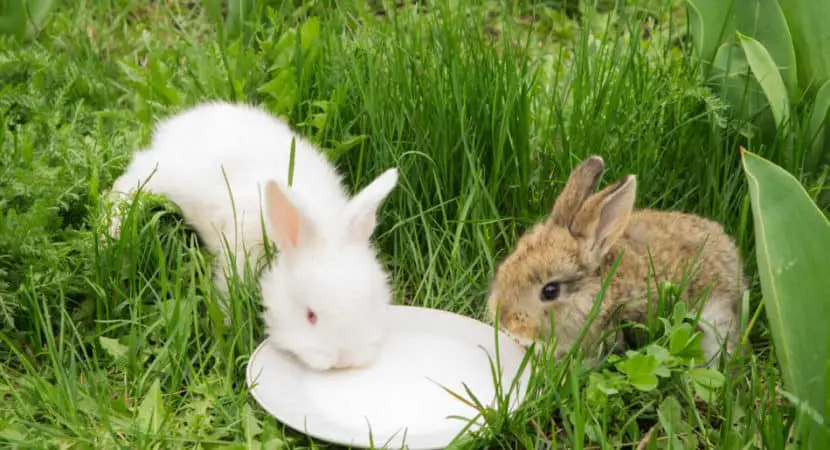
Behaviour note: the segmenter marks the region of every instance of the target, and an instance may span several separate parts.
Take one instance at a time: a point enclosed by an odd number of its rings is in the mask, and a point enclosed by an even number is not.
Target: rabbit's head
[[[609,251],[626,230],[634,205],[636,193],[636,177],[629,175],[598,192],[594,192],[605,163],[599,156],[591,156],[573,170],[563,190],[556,200],[549,216],[544,222],[537,224],[520,238],[513,252],[500,264],[490,288],[488,303],[491,319],[495,321],[497,313],[500,328],[526,346],[533,341],[547,338],[552,332],[559,341],[557,345],[557,356],[567,351],[586,323],[595,299],[602,289],[603,277],[599,268],[612,256]]]
[[[291,202],[286,190],[273,181],[266,184],[264,209],[271,236],[279,251],[276,261],[262,273],[261,285],[265,308],[264,319],[269,338],[274,345],[293,354],[308,366],[321,370],[364,366],[373,361],[379,351],[384,334],[386,310],[392,299],[389,277],[369,242],[375,226],[378,208],[397,183],[397,169],[389,169],[351,199],[342,210],[335,212],[331,223],[317,223]]]

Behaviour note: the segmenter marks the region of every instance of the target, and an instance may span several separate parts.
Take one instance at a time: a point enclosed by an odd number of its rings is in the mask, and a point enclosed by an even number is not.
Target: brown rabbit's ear
[[[593,155],[587,158],[572,171],[564,188],[555,201],[549,220],[552,224],[564,227],[568,227],[584,201],[595,189],[600,176],[604,167],[604,160],[599,156]]]
[[[635,175],[628,175],[585,200],[569,227],[571,233],[576,237],[584,239],[582,251],[583,262],[590,264],[598,264],[600,260],[621,236],[627,227],[635,204],[637,184]]]

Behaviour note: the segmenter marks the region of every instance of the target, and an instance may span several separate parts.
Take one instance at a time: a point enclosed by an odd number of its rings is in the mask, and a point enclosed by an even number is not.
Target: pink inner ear
[[[286,238],[290,243],[292,247],[296,247],[298,243],[299,239],[299,221],[297,217],[296,212],[290,207],[291,215],[285,219],[287,220],[286,227]]]
[[[276,233],[278,237],[278,241],[285,245],[295,247],[298,245],[300,236],[300,218],[296,210],[285,195],[280,191],[275,182],[271,181],[266,186],[269,219],[271,223],[272,228]]]

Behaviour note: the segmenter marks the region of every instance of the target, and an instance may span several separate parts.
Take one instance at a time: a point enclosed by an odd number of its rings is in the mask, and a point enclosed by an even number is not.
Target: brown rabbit
[[[683,298],[686,303],[705,298],[698,325],[703,334],[702,345],[707,366],[716,359],[725,337],[727,354],[731,355],[737,346],[740,299],[744,288],[744,277],[736,245],[719,224],[698,216],[676,212],[645,210],[633,211],[636,194],[636,177],[628,175],[598,192],[593,193],[605,163],[600,156],[591,156],[574,169],[565,187],[555,202],[550,216],[542,223],[537,224],[518,240],[515,250],[500,265],[490,288],[488,303],[491,320],[499,313],[500,328],[524,345],[550,335],[551,313],[556,344],[555,358],[561,358],[569,351],[588,320],[588,316],[605,279],[620,253],[624,251],[619,265],[610,282],[597,316],[588,329],[582,342],[583,349],[596,345],[603,332],[613,329],[620,319],[643,323],[648,309],[648,289],[657,283],[646,284],[651,261],[659,280],[666,276],[675,283],[691,268]],[[652,309],[658,297],[652,287]]]

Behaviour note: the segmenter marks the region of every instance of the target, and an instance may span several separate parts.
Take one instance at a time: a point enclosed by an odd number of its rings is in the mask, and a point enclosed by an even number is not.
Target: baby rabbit
[[[537,224],[519,239],[515,249],[500,265],[490,287],[488,302],[490,317],[495,321],[497,312],[501,328],[523,345],[553,335],[557,340],[554,358],[561,358],[570,350],[587,322],[589,313],[605,279],[620,253],[624,251],[620,263],[609,284],[598,314],[586,332],[581,346],[585,349],[597,345],[603,332],[614,328],[620,319],[643,323],[647,318],[649,251],[658,275],[667,269],[672,281],[678,282],[686,267],[695,267],[683,296],[687,304],[711,288],[701,311],[699,324],[706,366],[716,359],[721,348],[718,340],[725,339],[727,354],[731,355],[737,346],[740,297],[744,289],[744,277],[736,246],[719,224],[694,215],[651,210],[633,210],[637,183],[634,175],[626,176],[598,192],[594,192],[605,163],[600,156],[591,156],[575,168],[545,221]],[[652,290],[652,305],[656,304],[657,294]],[[552,315],[553,328],[551,332],[549,315]]]
[[[388,277],[369,241],[375,227],[378,207],[397,184],[397,169],[389,169],[350,199],[334,166],[306,140],[293,132],[288,125],[262,110],[249,105],[212,102],[198,105],[161,121],[154,130],[149,148],[135,152],[124,173],[115,181],[110,196],[115,200],[128,198],[141,184],[144,191],[164,195],[179,206],[186,222],[193,227],[216,258],[212,276],[219,292],[225,297],[229,272],[241,273],[246,261],[256,262],[264,253],[263,234],[278,248],[277,260],[264,270],[260,280],[264,306],[264,322],[270,343],[295,355],[304,363],[315,369],[358,367],[372,362],[380,346],[385,323],[384,314],[392,296]],[[289,164],[292,139],[296,144],[292,187],[288,187]],[[114,238],[120,234],[121,218],[113,215],[109,232]]]

